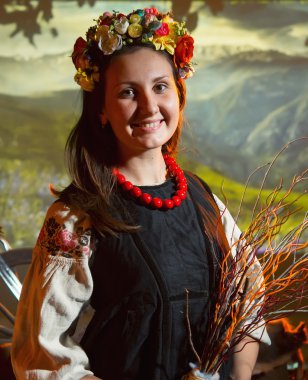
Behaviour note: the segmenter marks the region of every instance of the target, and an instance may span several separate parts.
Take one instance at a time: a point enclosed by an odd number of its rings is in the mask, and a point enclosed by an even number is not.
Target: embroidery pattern
[[[44,224],[38,237],[37,244],[40,248],[45,249],[51,256],[61,256],[67,258],[81,258],[89,255],[92,249],[91,234],[92,230],[90,228],[86,229],[79,227],[73,232],[69,231],[65,225],[58,223],[54,217],[50,217]]]

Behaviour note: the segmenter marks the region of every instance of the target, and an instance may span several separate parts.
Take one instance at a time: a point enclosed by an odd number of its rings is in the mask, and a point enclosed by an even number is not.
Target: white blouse
[[[18,306],[14,331],[12,351],[12,364],[17,380],[78,380],[87,375],[94,375],[89,369],[88,358],[78,343],[78,337],[82,336],[86,323],[79,323],[81,331],[76,331],[73,337],[70,329],[80,316],[82,311],[89,303],[93,288],[93,283],[88,263],[95,244],[94,238],[91,234],[91,223],[89,217],[80,210],[73,210],[58,200],[49,208],[42,228],[33,251],[32,263],[23,284],[22,292]],[[229,212],[220,200],[215,197],[217,203],[221,211],[223,225],[228,241],[231,246],[240,238],[240,232]],[[251,335],[265,342],[271,344],[262,322]]]

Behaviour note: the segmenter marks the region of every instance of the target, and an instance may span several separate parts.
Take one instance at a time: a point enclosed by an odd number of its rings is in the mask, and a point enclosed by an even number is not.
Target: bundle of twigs
[[[203,352],[197,353],[191,338],[190,342],[196,357],[196,363],[199,371],[193,370],[182,379],[204,379],[208,375],[217,373],[223,362],[235,352],[237,344],[248,335],[253,336],[257,329],[264,329],[266,321],[270,321],[281,318],[295,311],[307,312],[308,286],[308,242],[303,239],[303,233],[308,227],[307,213],[297,226],[283,237],[279,234],[281,227],[296,210],[292,211],[295,201],[290,199],[295,186],[306,180],[307,170],[294,178],[289,188],[282,194],[282,182],[274,189],[258,213],[253,209],[251,224],[238,240],[225,255],[221,263],[218,285],[210,316],[209,325],[204,339],[205,343]],[[187,319],[189,327],[189,310],[187,309]],[[284,270],[280,273],[282,265]]]

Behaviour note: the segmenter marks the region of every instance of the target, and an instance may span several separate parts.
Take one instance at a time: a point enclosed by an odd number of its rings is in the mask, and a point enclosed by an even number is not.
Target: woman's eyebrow
[[[116,84],[115,87],[122,85],[138,85],[140,84],[136,81],[130,80],[124,81],[126,80],[122,81]],[[152,81],[153,83],[164,79],[171,78],[167,75],[162,75],[164,76],[159,76],[152,79]]]

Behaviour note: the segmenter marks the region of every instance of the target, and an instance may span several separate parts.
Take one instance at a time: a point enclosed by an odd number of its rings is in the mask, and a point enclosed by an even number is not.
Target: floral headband
[[[77,83],[86,91],[93,91],[95,83],[99,81],[99,71],[97,59],[97,52],[104,55],[110,55],[121,48],[126,45],[142,44],[153,45],[156,50],[164,50],[173,56],[174,63],[181,78],[185,79],[193,75],[194,71],[191,60],[193,56],[194,44],[194,39],[189,35],[184,22],[178,22],[174,21],[169,13],[164,14],[153,8],[138,9],[127,15],[115,11],[112,13],[106,12],[96,20],[96,25],[89,28],[86,34],[86,41],[80,36],[76,41],[72,55],[72,59],[77,71],[74,78]]]

